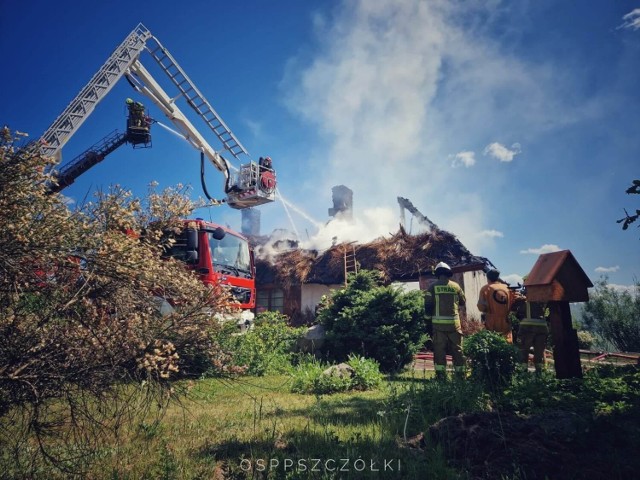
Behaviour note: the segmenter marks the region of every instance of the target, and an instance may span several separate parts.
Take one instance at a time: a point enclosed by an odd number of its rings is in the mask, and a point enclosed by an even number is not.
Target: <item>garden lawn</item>
[[[127,479],[258,478],[391,478],[423,479],[428,471],[430,478],[457,478],[453,470],[447,469],[439,452],[425,452],[402,446],[405,433],[409,437],[419,432],[420,425],[405,424],[406,416],[398,399],[423,380],[406,376],[385,382],[384,386],[374,391],[315,396],[289,393],[290,378],[285,376],[244,377],[233,382],[210,379],[195,382],[182,406],[172,405],[159,423],[140,423],[136,432],[123,441],[120,446],[103,452],[90,473],[91,478]]]

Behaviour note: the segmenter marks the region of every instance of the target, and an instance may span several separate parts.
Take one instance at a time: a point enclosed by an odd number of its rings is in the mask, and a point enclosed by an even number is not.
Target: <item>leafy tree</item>
[[[319,312],[319,320],[326,329],[326,347],[329,357],[337,361],[345,361],[351,353],[374,359],[380,364],[381,371],[388,372],[397,371],[412,361],[413,356],[424,343],[426,336],[426,319],[424,313],[423,297],[421,291],[404,293],[398,289],[388,286],[382,286],[377,272],[363,270],[356,274],[351,274],[346,288],[335,292],[329,299],[329,304]]]
[[[624,209],[625,213],[625,217],[621,219],[617,220],[617,223],[623,223],[622,229],[627,230],[629,226],[637,220],[640,216],[640,209],[636,209],[635,214],[631,215]],[[632,184],[626,191],[627,194],[640,194],[640,180],[633,180]]]
[[[603,277],[595,284],[595,289],[590,295],[589,301],[584,305],[581,322],[586,330],[593,331],[620,351],[640,352],[640,282],[636,281],[633,292],[617,290],[609,285],[607,277]]]
[[[172,396],[172,379],[197,376],[207,369],[228,370],[229,359],[214,340],[219,327],[212,314],[225,311],[226,297],[218,290],[207,287],[177,261],[160,259],[163,248],[163,231],[182,228],[177,220],[198,205],[187,199],[183,186],[158,193],[152,188],[146,202],[133,198],[129,192],[117,187],[108,192],[98,192],[97,199],[70,211],[60,194],[48,194],[46,170],[52,166],[51,159],[43,158],[35,147],[16,148],[12,134],[3,128],[0,142],[0,245],[0,451],[12,448],[4,442],[23,441],[14,432],[36,437],[41,455],[49,460],[66,460],[47,447],[47,441],[65,440],[73,446],[74,458],[83,458],[83,449],[91,450],[105,427],[120,431],[135,411],[147,411],[152,404],[163,404]],[[180,306],[171,314],[162,318],[157,309],[158,298],[168,298]]]

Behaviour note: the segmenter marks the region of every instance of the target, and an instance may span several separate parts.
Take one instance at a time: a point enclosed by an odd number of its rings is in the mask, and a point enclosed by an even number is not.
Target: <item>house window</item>
[[[257,312],[267,311],[277,311],[283,314],[284,310],[284,292],[280,289],[260,289],[257,291],[256,308]]]

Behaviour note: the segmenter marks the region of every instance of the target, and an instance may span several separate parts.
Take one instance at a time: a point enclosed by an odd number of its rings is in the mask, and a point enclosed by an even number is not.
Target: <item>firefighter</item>
[[[425,312],[432,326],[433,338],[434,364],[437,379],[446,379],[446,357],[447,347],[451,350],[456,377],[463,378],[464,374],[464,358],[462,354],[462,333],[459,312],[459,307],[465,305],[465,295],[459,284],[451,280],[452,270],[446,263],[441,262],[436,265],[434,273],[437,277],[437,281],[429,287],[425,294]]]
[[[276,184],[275,172],[273,170],[272,159],[268,156],[266,157],[259,157],[259,183],[260,189],[266,193],[271,194],[275,190]]]
[[[540,374],[544,368],[545,360],[544,353],[546,346],[549,331],[547,321],[547,307],[545,303],[541,302],[531,302],[526,299],[526,290],[525,290],[523,299],[516,304],[516,311],[517,315],[520,320],[517,343],[520,350],[522,364],[527,368],[530,349],[533,347],[534,355],[534,365],[536,374]]]
[[[486,329],[497,332],[504,336],[508,343],[513,343],[512,327],[509,318],[509,313],[513,305],[514,297],[506,284],[499,279],[500,275],[500,271],[492,269],[487,272],[488,283],[481,288],[477,305],[478,309],[482,312]]]
[[[272,170],[272,162],[271,158],[268,156],[266,157],[260,157],[259,160],[260,171],[262,172],[266,170]]]
[[[135,101],[130,98],[126,98],[126,103],[129,110],[132,123],[132,126],[137,127],[144,127],[146,123],[144,113],[145,109],[144,105],[140,102]]]

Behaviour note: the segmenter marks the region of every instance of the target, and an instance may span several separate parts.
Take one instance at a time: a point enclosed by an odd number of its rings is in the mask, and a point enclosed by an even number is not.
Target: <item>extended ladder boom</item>
[[[54,157],[59,163],[61,158],[60,152],[63,146],[94,110],[96,106],[109,92],[124,74],[135,89],[149,97],[176,126],[190,143],[204,154],[225,177],[224,190],[227,196],[224,200],[229,206],[239,209],[252,207],[275,200],[276,177],[269,158],[261,159],[259,164],[252,161],[241,166],[239,172],[232,178],[227,160],[211,146],[175,104],[179,98],[184,98],[187,103],[206,124],[222,144],[223,149],[238,160],[242,154],[250,156],[246,150],[172,56],[143,24],[139,24],[114,51],[107,61],[54,122],[40,139],[40,148],[44,155]],[[178,90],[176,94],[169,95],[142,64],[140,58],[143,51],[147,51]],[[65,167],[74,171],[73,179],[96,163],[87,156],[84,160],[76,159],[74,166]]]
[[[56,184],[51,186],[49,191],[52,193],[60,191],[72,184],[78,177],[101,161],[112,152],[127,142],[127,134],[114,131],[105,137],[99,142],[83,152],[70,162],[64,166],[56,176]]]
[[[130,68],[126,75],[135,89],[151,99],[154,103],[174,125],[178,128],[180,132],[189,143],[197,149],[202,151],[216,168],[225,175],[225,181],[229,176],[229,168],[225,159],[217,152],[213,149],[183,113],[176,104],[174,99],[170,98],[161,86],[156,82],[152,76],[140,62],[136,61]]]
[[[208,101],[192,82],[170,53],[165,49],[156,37],[151,36],[146,48],[154,59],[179,90],[188,103],[197,113],[209,127],[218,138],[228,152],[236,158],[243,154],[248,155],[248,153],[232,132],[226,125],[222,119],[215,111]]]
[[[116,49],[109,58],[88,83],[51,125],[41,138],[41,150],[43,155],[60,158],[60,151],[68,139],[74,134],[93,111],[98,103],[105,97],[134,61],[138,58],[151,34],[143,25],[139,24]]]

